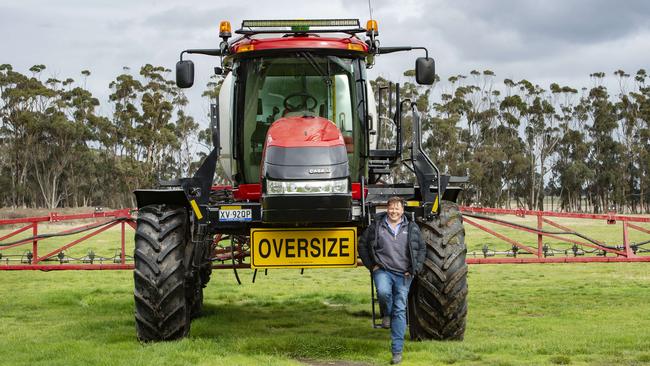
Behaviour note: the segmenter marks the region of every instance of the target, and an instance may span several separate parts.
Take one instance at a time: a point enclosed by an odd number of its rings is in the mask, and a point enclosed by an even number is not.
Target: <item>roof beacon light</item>
[[[231,29],[231,25],[229,21],[222,21],[220,22],[219,31],[219,35],[222,39],[226,40],[231,37],[232,33]]]
[[[368,20],[366,25],[367,35],[370,36],[373,34],[376,36],[377,34],[378,36],[378,27],[377,22],[378,21],[370,19],[372,20]]]

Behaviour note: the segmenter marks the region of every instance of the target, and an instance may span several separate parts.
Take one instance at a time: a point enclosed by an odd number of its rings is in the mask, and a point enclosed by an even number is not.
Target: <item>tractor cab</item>
[[[358,171],[359,163],[359,154],[354,151],[354,147],[361,144],[361,129],[359,115],[352,113],[357,97],[354,89],[355,72],[359,67],[359,61],[335,56],[314,54],[309,51],[291,51],[281,55],[244,58],[236,61],[238,70],[236,74],[238,89],[234,97],[236,105],[242,105],[241,111],[237,116],[242,144],[238,144],[242,158],[239,162],[239,173],[238,180],[242,183],[260,183],[263,179],[263,155],[269,129],[276,122],[285,127],[277,127],[274,142],[299,133],[306,142],[312,141],[316,145],[324,131],[330,131],[330,136],[334,126],[343,139],[348,160],[352,171]],[[277,135],[281,131],[290,135]],[[304,147],[309,147],[310,143],[303,143]],[[285,144],[284,147],[298,147]]]
[[[228,88],[229,98],[223,101],[228,104],[230,124],[221,123],[221,161],[237,187],[258,187],[262,223],[293,223],[306,225],[319,222],[346,223],[352,221],[352,184],[358,185],[365,172],[365,153],[369,140],[366,125],[369,113],[367,95],[368,86],[365,74],[368,45],[353,35],[359,30],[358,21],[333,28],[338,35],[317,33],[309,28],[266,23],[261,21],[245,21],[238,32],[242,36],[228,44],[228,53],[223,62],[229,72],[225,84]]]
[[[328,20],[244,20],[234,40],[229,22],[222,22],[219,35],[222,39],[219,49],[190,49],[183,51],[176,68],[177,85],[184,88],[192,86],[194,79],[193,61],[183,59],[183,54],[201,54],[221,57],[221,66],[214,70],[225,75],[217,101],[212,107],[212,138],[214,147],[193,178],[181,179],[180,190],[164,190],[165,200],[180,204],[187,202],[201,223],[218,232],[245,231],[260,225],[292,224],[297,226],[322,225],[366,225],[376,204],[399,191],[404,198],[415,200],[417,216],[438,214],[437,193],[445,191],[448,182],[422,150],[419,118],[413,102],[409,104],[415,126],[410,162],[402,159],[401,121],[404,102],[399,98],[399,85],[395,91],[395,115],[379,117],[366,69],[372,66],[376,55],[420,49],[427,55],[417,59],[415,66],[416,82],[431,85],[435,77],[434,62],[424,47],[379,47],[377,24],[373,19],[362,29],[358,19],[332,19]],[[232,196],[240,209],[236,215],[244,217],[244,222],[233,221],[222,206],[210,204],[213,177],[217,160],[232,184],[222,189],[220,196]],[[380,182],[380,177],[389,175],[391,167],[404,163],[416,174],[419,184],[397,189],[382,186],[372,190],[368,185]],[[378,150],[376,137],[380,134],[380,120],[389,120],[395,126],[394,149]],[[160,201],[161,191],[137,190],[136,195],[139,207]]]

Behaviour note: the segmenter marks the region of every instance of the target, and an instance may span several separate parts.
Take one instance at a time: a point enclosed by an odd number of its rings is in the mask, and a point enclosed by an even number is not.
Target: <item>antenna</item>
[[[371,21],[373,19],[372,15],[372,11],[371,0],[368,0],[369,12]]]

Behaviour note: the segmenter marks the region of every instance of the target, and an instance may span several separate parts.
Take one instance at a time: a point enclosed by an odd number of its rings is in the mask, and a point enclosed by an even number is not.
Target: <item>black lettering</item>
[[[330,257],[334,257],[338,256],[334,253],[334,249],[335,247],[337,242],[337,238],[329,238],[327,240],[331,243],[331,247],[330,245],[327,256]]]
[[[279,246],[275,239],[273,239],[273,244],[274,250],[276,257],[280,258],[281,251],[283,244],[283,239],[280,239],[279,242]]]
[[[287,238],[285,241],[285,253],[287,258],[291,258],[295,257],[295,253],[294,255],[293,251],[295,248],[293,242],[294,244],[295,239],[291,238]],[[290,253],[289,251],[291,250],[292,252]]]
[[[314,257],[318,257],[321,255],[321,251],[319,239],[317,238],[313,238],[310,243],[311,249],[311,256]]]
[[[268,258],[270,254],[271,250],[270,242],[266,239],[262,239],[259,243],[259,252],[261,257],[264,258]],[[263,244],[265,244],[267,249],[266,254],[264,254],[263,248]]]
[[[308,248],[308,243],[307,239],[303,238],[299,238],[298,240],[297,238],[297,251],[298,257],[302,257],[300,253],[304,251],[304,256],[305,258],[308,257],[307,246]]]
[[[339,252],[339,256],[342,257],[348,257],[349,255],[349,253],[345,252],[344,249],[348,250],[347,249],[350,247],[346,244],[344,246],[344,242],[347,243],[349,240],[349,238],[340,238],[339,241],[340,241]]]

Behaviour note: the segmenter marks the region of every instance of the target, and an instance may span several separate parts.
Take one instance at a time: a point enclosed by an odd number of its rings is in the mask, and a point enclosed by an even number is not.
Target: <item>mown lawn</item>
[[[194,321],[190,338],[179,342],[140,345],[135,338],[133,315],[132,276],[130,272],[1,272],[0,278],[0,363],[8,365],[131,365],[295,365],[320,360],[352,361],[367,364],[385,364],[390,357],[388,331],[370,328],[369,279],[364,269],[343,270],[308,270],[301,276],[297,270],[273,270],[266,276],[258,274],[255,285],[251,283],[252,272],[240,271],[244,283],[238,287],[231,271],[217,272],[206,291],[205,316]],[[546,364],[633,365],[650,363],[650,266],[646,264],[563,264],[559,265],[475,265],[470,268],[470,307],[465,342],[406,342],[405,365],[455,364],[460,365],[533,365]]]
[[[215,272],[205,294],[205,315],[193,322],[191,336],[183,341],[143,345],[136,341],[133,314],[132,275],[129,271],[29,272],[0,272],[0,365],[264,365],[337,364],[383,365],[390,359],[388,331],[371,329],[369,276],[366,270],[360,269],[306,270],[303,276],[298,270],[271,270],[266,277],[261,271],[253,285],[251,270],[239,270],[243,285],[237,285],[231,270]],[[650,364],[650,263],[624,263],[618,264],[472,265],[469,274],[469,311],[466,335],[464,342],[406,342],[404,365],[633,365]],[[112,256],[120,235],[112,230],[71,253],[82,254],[89,249]],[[478,251],[484,242],[498,243],[468,226],[468,243]],[[611,225],[612,233],[595,231],[600,240],[618,240],[621,232]]]

